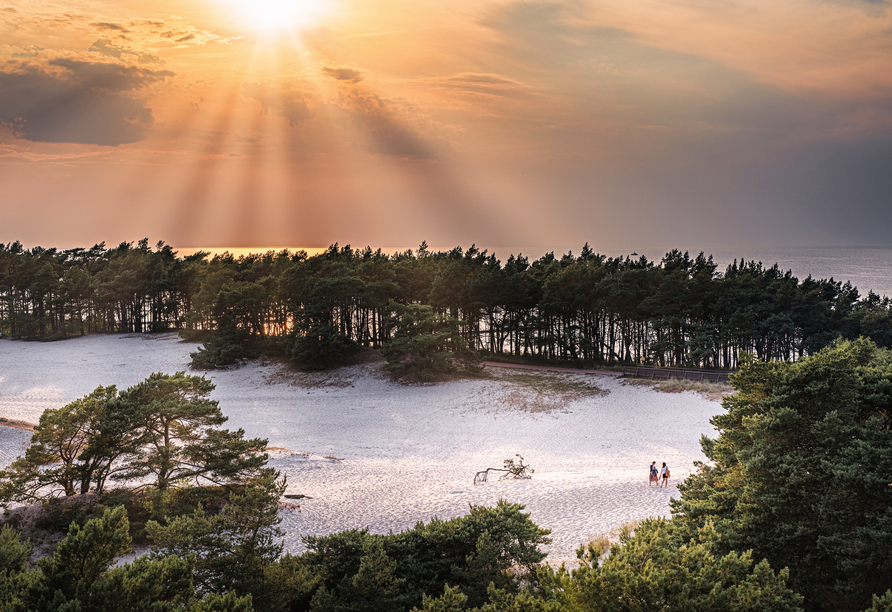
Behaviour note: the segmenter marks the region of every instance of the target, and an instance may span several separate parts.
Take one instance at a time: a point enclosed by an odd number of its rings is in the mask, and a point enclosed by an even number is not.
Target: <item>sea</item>
[[[857,288],[862,296],[871,291],[879,295],[892,297],[892,247],[844,246],[816,247],[724,247],[709,248],[667,247],[601,247],[590,245],[595,252],[611,257],[630,256],[637,258],[643,255],[650,261],[659,262],[667,252],[675,248],[683,252],[687,251],[693,257],[702,252],[713,259],[722,271],[734,261],[757,261],[768,267],[778,264],[782,271],[790,270],[800,281],[810,275],[813,279],[831,279],[850,283]],[[511,255],[521,254],[533,261],[550,252],[558,256],[568,253],[579,255],[583,245],[569,246],[488,246],[476,245],[478,249],[494,253],[503,263]],[[201,250],[216,254],[228,252],[235,256],[287,249],[292,251],[305,250],[311,256],[325,251],[324,247],[278,247],[184,247],[176,249],[181,257]],[[382,251],[389,254],[417,249],[417,247],[381,247]],[[449,251],[456,245],[446,246],[429,246],[430,251]],[[361,249],[366,245],[352,245]],[[460,245],[465,249],[471,245]]]

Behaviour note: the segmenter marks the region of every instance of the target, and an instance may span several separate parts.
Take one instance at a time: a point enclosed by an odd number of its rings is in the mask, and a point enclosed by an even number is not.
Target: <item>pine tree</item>
[[[183,371],[172,375],[157,373],[121,394],[122,409],[115,415],[119,422],[128,424],[138,432],[138,446],[121,478],[136,478],[155,475],[157,490],[163,492],[173,485],[184,482],[208,481],[218,484],[246,481],[262,474],[268,456],[262,452],[268,442],[263,439],[244,439],[244,430],[232,431],[216,428],[228,419],[221,412],[217,401],[208,398],[215,385],[202,376],[187,376]]]

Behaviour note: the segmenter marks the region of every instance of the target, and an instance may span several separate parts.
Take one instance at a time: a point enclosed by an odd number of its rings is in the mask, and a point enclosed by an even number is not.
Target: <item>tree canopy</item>
[[[703,525],[711,524],[720,536],[720,550],[752,551],[754,559],[767,559],[773,567],[789,568],[791,586],[804,595],[809,609],[861,610],[869,606],[872,595],[883,593],[892,586],[892,470],[892,352],[864,339],[841,342],[797,363],[748,360],[731,382],[737,393],[723,401],[727,411],[712,419],[720,434],[717,440],[703,439],[704,452],[713,464],[701,464],[697,473],[679,487],[683,497],[674,503],[675,524],[691,538]]]
[[[94,392],[61,408],[44,411],[26,453],[0,474],[0,501],[29,501],[94,492],[101,494],[109,478],[122,481],[152,477],[155,490],[162,492],[173,486],[206,482],[217,484],[243,483],[266,475],[265,439],[244,439],[244,430],[231,431],[219,428],[227,419],[222,415],[217,402],[208,397],[214,387],[206,378],[178,373],[171,375],[158,373],[119,394],[114,386],[97,388]]]
[[[74,523],[51,556],[40,559],[36,570],[29,571],[22,559],[22,551],[30,553],[30,546],[22,541],[12,529],[4,528],[0,535],[0,560],[10,559],[10,553],[18,556],[0,569],[0,610],[7,612],[69,612],[99,610],[106,612],[252,612],[251,596],[239,596],[233,592],[223,595],[214,594],[201,598],[195,594],[192,584],[193,557],[138,558],[131,563],[112,568],[115,558],[130,551],[127,517],[123,507],[107,510],[102,517],[93,519],[82,526]]]
[[[721,271],[708,256],[669,251],[660,261],[599,255],[586,245],[578,255],[549,253],[534,261],[518,254],[503,262],[474,246],[433,253],[425,246],[388,256],[380,250],[333,246],[312,258],[302,251],[267,252],[238,257],[200,253],[183,258],[161,241],[152,249],[147,239],[107,249],[103,242],[88,249],[25,249],[20,243],[0,244],[0,332],[13,337],[47,338],[97,332],[124,332],[175,329],[206,344],[193,355],[195,367],[210,368],[232,364],[266,350],[290,357],[308,369],[329,367],[360,346],[378,348],[408,337],[406,321],[429,307],[439,326],[457,324],[457,336],[472,350],[490,354],[616,362],[646,362],[664,365],[736,368],[740,352],[755,354],[760,360],[797,360],[831,344],[837,338],[871,337],[879,346],[892,347],[892,301],[872,293],[862,296],[854,286],[829,279],[797,278],[790,272],[754,261],[735,261]],[[433,332],[418,330],[426,343]]]

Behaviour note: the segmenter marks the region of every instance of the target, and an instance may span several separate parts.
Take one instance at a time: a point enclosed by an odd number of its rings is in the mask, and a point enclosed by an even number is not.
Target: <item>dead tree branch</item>
[[[528,464],[524,465],[522,456],[516,453],[518,460],[517,464],[513,459],[507,459],[503,462],[504,468],[490,468],[476,473],[474,480],[474,485],[487,482],[489,472],[504,472],[498,480],[515,479],[531,479],[534,471]]]

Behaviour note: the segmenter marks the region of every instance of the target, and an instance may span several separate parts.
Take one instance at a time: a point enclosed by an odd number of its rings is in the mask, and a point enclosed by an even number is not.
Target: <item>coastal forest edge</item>
[[[599,255],[586,244],[577,256],[547,254],[536,260],[513,254],[504,263],[477,247],[431,252],[423,242],[420,248],[389,255],[369,247],[361,250],[335,244],[314,257],[303,251],[272,251],[237,257],[199,252],[182,258],[163,241],[151,248],[147,239],[107,249],[103,242],[87,249],[25,248],[18,242],[0,245],[0,332],[10,337],[48,339],[103,332],[126,333],[177,330],[187,338],[219,346],[204,359],[207,368],[274,350],[321,368],[348,346],[383,347],[399,333],[400,313],[412,305],[430,307],[433,317],[451,321],[464,346],[484,354],[601,363],[645,363],[665,366],[737,368],[740,353],[751,353],[761,360],[799,360],[842,338],[870,337],[879,347],[892,347],[892,300],[870,292],[863,297],[853,285],[830,279],[797,278],[790,272],[754,261],[735,261],[722,272],[710,257],[672,250],[659,261]]]

